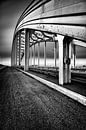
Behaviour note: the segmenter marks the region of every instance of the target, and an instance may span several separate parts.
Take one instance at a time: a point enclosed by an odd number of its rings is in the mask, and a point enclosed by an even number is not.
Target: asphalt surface
[[[31,78],[18,71],[13,68],[10,68],[8,67],[0,71],[0,129],[3,130],[86,130],[86,107],[77,102],[58,92],[42,84],[34,79]]]

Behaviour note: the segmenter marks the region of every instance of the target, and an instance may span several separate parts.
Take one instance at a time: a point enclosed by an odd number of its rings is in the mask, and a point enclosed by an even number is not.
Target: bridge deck
[[[21,72],[18,71],[13,68],[10,68],[8,67],[0,71],[0,127],[5,130],[14,129],[24,129],[22,130],[30,129],[34,130],[38,129],[43,130],[47,129],[51,130],[58,129],[64,129],[68,130],[70,129],[75,130],[86,129],[86,107],[62,94],[58,92],[53,90],[33,79],[25,75]]]

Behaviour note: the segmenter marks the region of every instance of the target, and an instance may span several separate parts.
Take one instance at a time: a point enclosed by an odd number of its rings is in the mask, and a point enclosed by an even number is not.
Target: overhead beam
[[[84,42],[77,40],[73,40],[73,44],[78,45],[76,46],[86,47],[86,42]]]
[[[18,28],[17,28],[16,32],[17,31],[24,27],[25,28],[35,29],[38,30],[48,32],[60,34],[65,36],[66,35],[74,38],[78,40],[80,40],[86,42],[86,27],[84,26],[78,26],[70,25],[72,26],[68,25],[60,25],[56,24],[58,25],[54,24],[39,24],[41,23],[37,24],[29,25],[25,24],[23,25]]]

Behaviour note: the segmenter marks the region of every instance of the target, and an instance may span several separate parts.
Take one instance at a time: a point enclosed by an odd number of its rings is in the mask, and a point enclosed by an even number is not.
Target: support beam
[[[65,36],[60,36],[59,34],[58,38],[59,46],[59,84],[63,85],[65,83],[70,83],[71,81],[71,63],[70,65],[71,59],[71,46],[72,38],[71,38],[67,36],[63,37]]]
[[[33,61],[34,59],[33,63],[35,67],[35,43],[34,45],[33,56]]]
[[[40,43],[38,43],[38,66],[40,66]]]
[[[16,41],[17,39],[16,44],[16,56],[17,66],[18,64],[18,53],[19,55],[18,50],[18,43],[19,45],[18,41],[19,43],[18,36],[17,34],[16,36]]]
[[[14,62],[15,62],[14,64],[16,67],[17,63],[17,46],[16,48],[17,44],[17,38],[15,36],[14,48],[14,54],[15,52],[14,57]]]
[[[63,41],[64,51],[64,83],[71,83],[71,45],[72,41],[70,40],[73,40],[69,37],[67,37],[65,36]]]
[[[29,67],[29,50],[30,38],[30,34],[29,30],[25,29],[25,61],[24,70],[27,71]]]
[[[17,65],[17,50],[18,38],[17,40],[18,36],[16,36],[16,67]]]
[[[13,42],[12,50],[11,57],[11,66],[14,66],[14,40]]]
[[[77,45],[78,46],[85,47],[86,49],[86,42],[84,42],[77,40],[73,39],[73,44]]]
[[[21,31],[19,31],[19,67],[21,64],[21,53],[20,55],[21,51]]]
[[[76,55],[76,45],[74,44],[72,45],[73,53],[73,68],[75,68]],[[73,42],[74,42],[74,41],[73,40]]]
[[[30,56],[31,54],[31,66],[33,63],[33,56],[32,52],[33,54],[32,50],[33,52],[32,47],[30,47],[31,52],[30,50],[31,53]]]
[[[46,42],[45,40],[44,47],[44,65],[46,68]]]
[[[54,56],[55,68],[56,66],[56,58],[57,52],[56,54],[57,50],[57,42],[59,41],[55,41],[54,46]]]
[[[64,36],[62,36],[58,35],[59,49],[59,84],[63,85],[64,81],[64,75],[63,66],[64,68],[63,63],[63,42]]]

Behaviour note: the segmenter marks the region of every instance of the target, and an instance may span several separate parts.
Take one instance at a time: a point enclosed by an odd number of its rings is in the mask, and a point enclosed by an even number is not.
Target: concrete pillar
[[[76,45],[73,44],[72,46],[73,50],[73,68],[75,68],[76,55]]]
[[[33,63],[35,67],[35,43],[34,45],[33,56]]]
[[[56,66],[56,58],[57,46],[57,42],[59,41],[55,41],[54,48],[54,56],[55,68]]]
[[[44,47],[44,65],[46,68],[46,42],[45,40]]]
[[[40,43],[38,43],[38,67],[40,64]]]
[[[59,34],[58,38],[59,44],[59,84],[63,85],[65,83],[71,83],[71,62],[70,64],[71,60],[71,43],[72,39],[69,37],[67,36],[63,37],[65,36],[60,36]]]
[[[21,64],[21,31],[19,31],[19,67]]]
[[[63,42],[64,46],[63,44],[64,48],[64,83],[71,83],[71,38],[69,37],[65,37]]]
[[[25,29],[25,61],[24,70],[27,71],[29,67],[29,51],[30,39],[30,34],[29,30]]]
[[[59,84],[63,85],[64,81],[64,72],[63,69],[64,71],[63,66],[64,68],[63,61],[63,42],[64,36],[62,36],[58,35],[59,49]]]

